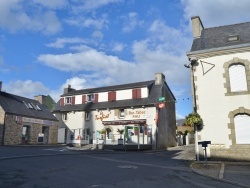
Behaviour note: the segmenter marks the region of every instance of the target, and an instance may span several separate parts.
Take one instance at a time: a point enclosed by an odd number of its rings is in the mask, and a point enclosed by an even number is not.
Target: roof
[[[109,86],[96,88],[92,88],[79,90],[72,91],[68,93],[61,95],[62,97],[65,96],[70,96],[74,95],[81,94],[95,93],[109,91],[114,91],[124,89],[137,88],[142,87],[146,87],[150,85],[155,81],[153,80],[149,81],[147,81],[141,82],[131,83],[119,85]]]
[[[247,23],[244,23],[229,25],[217,27],[210,28],[206,28],[201,31],[201,37],[199,38],[195,38],[193,41],[192,47],[191,48],[191,52],[203,50],[206,50],[214,48],[220,48],[236,46],[243,45],[249,43],[250,43],[250,38],[249,34],[250,30],[250,22],[245,22]],[[228,42],[228,37],[230,36],[234,36],[236,35],[240,36],[238,41],[236,41]]]
[[[84,104],[68,105],[60,106],[59,100],[53,111],[55,112],[58,111],[66,111],[64,112],[71,111],[81,111],[110,108],[121,108],[141,106],[155,106],[157,103],[158,99],[161,95],[162,91],[162,86],[160,85],[156,85],[155,86],[154,81],[149,81],[147,82],[138,82],[138,83],[113,86],[105,87],[105,89],[108,88],[113,88],[111,89],[117,88],[117,90],[120,89],[139,87],[147,86],[149,89],[149,96],[146,98],[130,99],[113,101],[99,102],[96,103],[90,102]],[[174,96],[165,82],[164,87],[165,85],[164,89],[166,89],[170,91],[172,98],[166,100],[175,100]],[[93,91],[97,92],[98,91],[104,91],[104,89],[102,88],[97,88],[89,90],[88,91],[92,92]],[[80,94],[80,92],[79,91],[83,91],[83,90],[80,90],[72,92],[70,92],[70,95],[76,94]],[[84,89],[84,91],[83,93],[87,92]],[[111,91],[109,90],[107,89],[107,91]],[[126,86],[124,87],[121,86]]]
[[[35,100],[19,96],[4,92],[0,91],[0,105],[4,110],[7,113],[12,114],[29,117],[40,119],[52,120],[53,121],[58,121],[56,117],[47,109],[45,105],[43,105],[39,102]],[[35,107],[31,108],[33,109],[26,107],[25,102],[26,104],[30,103],[31,105],[31,102],[34,106],[38,105],[41,110],[37,110],[33,108]]]

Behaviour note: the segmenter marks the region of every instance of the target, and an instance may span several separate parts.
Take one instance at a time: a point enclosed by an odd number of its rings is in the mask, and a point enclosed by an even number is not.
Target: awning
[[[136,124],[145,124],[146,122],[146,120],[144,119],[140,119],[138,120],[123,120],[109,121],[102,121],[103,125],[121,125]]]

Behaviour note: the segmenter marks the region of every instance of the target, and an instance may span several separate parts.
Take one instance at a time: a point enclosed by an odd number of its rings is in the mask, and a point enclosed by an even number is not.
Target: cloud
[[[249,6],[250,4],[249,0],[242,0],[236,4],[235,0],[211,0],[207,1],[201,0],[181,0],[181,5],[183,6],[184,12],[184,18],[190,21],[191,16],[200,16],[200,19],[201,18],[205,28],[237,23],[245,22],[250,20],[249,10]]]
[[[39,4],[47,8],[54,9],[59,9],[64,7],[68,4],[67,0],[45,0],[47,1],[41,0],[32,0],[35,4]]]
[[[53,34],[58,33],[61,29],[61,25],[54,11],[48,10],[45,11],[41,10],[37,7],[37,11],[31,11],[32,9],[28,6],[34,6],[28,3],[26,6],[30,8],[27,8],[27,11],[22,1],[17,1],[1,0],[0,3],[0,28],[6,29],[12,32],[16,32],[21,30],[25,30],[37,32],[41,32],[45,34]]]
[[[111,46],[111,51],[115,52],[119,52],[123,51],[123,50],[126,46],[126,45],[122,43],[118,43],[116,42],[111,44],[112,48]]]
[[[93,0],[95,1],[91,0],[87,0],[81,1],[83,0],[77,0],[78,4],[77,6],[73,6],[72,8],[74,12],[88,11],[92,11],[107,5],[111,4],[120,3],[124,1],[122,0]]]
[[[3,83],[3,91],[17,95],[29,98],[33,98],[36,95],[41,94],[45,94],[49,92],[49,89],[46,87],[40,82],[35,82],[31,80],[21,81],[22,80],[18,80],[16,81],[7,83]]]
[[[185,119],[185,116],[179,113],[178,112],[177,110],[176,113],[176,119]]]
[[[143,21],[140,21],[138,17],[138,14],[135,12],[130,12],[127,17],[122,17],[122,18],[124,21],[122,30],[127,33],[132,31],[138,26],[142,25]]]
[[[101,39],[103,38],[103,36],[102,32],[98,31],[94,31],[91,36],[94,38]]]
[[[56,48],[64,48],[66,44],[75,44],[84,43],[88,42],[84,39],[80,38],[57,38],[55,42],[47,44],[46,46]]]

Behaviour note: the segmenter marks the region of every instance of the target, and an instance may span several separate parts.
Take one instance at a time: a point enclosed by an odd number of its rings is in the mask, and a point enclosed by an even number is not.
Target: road
[[[11,188],[15,187],[26,188],[79,188],[86,187],[109,188],[117,187],[122,188],[147,188],[183,187],[187,188],[202,187],[206,188],[213,187],[223,187],[230,188],[235,186],[226,183],[200,176],[192,172],[189,167],[190,161],[184,160],[178,157],[180,151],[138,152],[123,152],[101,151],[72,151],[65,147],[0,147],[0,188]]]

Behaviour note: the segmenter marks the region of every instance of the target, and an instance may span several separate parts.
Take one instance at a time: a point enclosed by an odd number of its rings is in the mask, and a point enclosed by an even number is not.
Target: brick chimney
[[[155,85],[160,85],[164,83],[165,81],[165,75],[161,73],[155,73]]]
[[[199,38],[201,35],[201,31],[204,29],[203,25],[199,16],[194,16],[196,17],[191,17],[192,25],[193,37],[195,38]]]
[[[40,102],[42,104],[46,105],[46,96],[44,95],[36,95],[38,96],[34,96],[34,100],[36,100]]]

